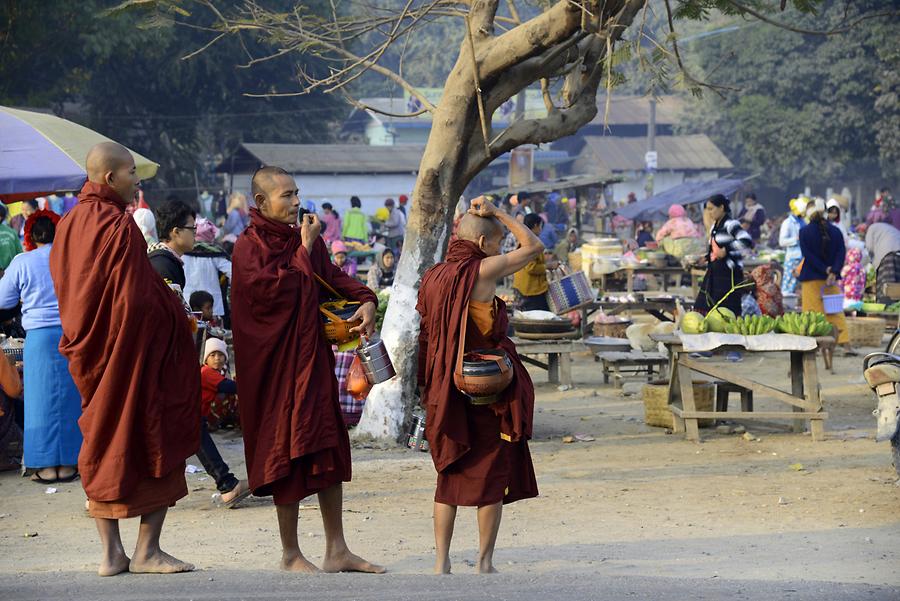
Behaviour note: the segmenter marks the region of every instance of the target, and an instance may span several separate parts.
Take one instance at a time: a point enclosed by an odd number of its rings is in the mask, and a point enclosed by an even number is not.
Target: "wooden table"
[[[623,312],[629,311],[643,311],[653,316],[661,321],[667,321],[671,322],[675,321],[676,301],[680,299],[674,297],[670,299],[651,299],[625,303],[604,301],[596,301],[585,307],[585,318],[597,310],[600,309],[608,315],[617,315]]]
[[[675,432],[684,432],[688,440],[700,441],[698,419],[705,418],[720,419],[726,417],[740,419],[793,419],[792,429],[797,432],[803,431],[805,421],[809,421],[812,438],[816,441],[824,440],[824,421],[829,415],[824,411],[819,388],[816,359],[817,349],[805,351],[749,351],[741,346],[721,346],[718,351],[736,351],[752,355],[758,352],[789,352],[790,358],[791,394],[766,384],[737,375],[730,367],[690,358],[677,335],[651,335],[651,339],[665,344],[670,351],[669,372],[670,376],[669,405],[673,415]],[[721,381],[728,382],[762,395],[767,395],[791,406],[792,411],[749,411],[731,412],[697,411],[693,394],[693,372],[697,372]]]
[[[625,375],[637,375],[645,373],[648,381],[653,379],[655,367],[661,372],[663,367],[668,361],[661,353],[645,353],[637,351],[626,352],[620,351],[605,351],[596,354],[596,360],[602,362],[604,384],[608,384],[611,375],[613,379],[615,388],[623,388]],[[630,372],[623,372],[621,368],[633,368]]]
[[[663,291],[669,291],[669,276],[684,276],[687,272],[683,267],[679,266],[654,267],[650,266],[637,266],[635,267],[625,267],[609,274],[601,275],[600,278],[601,289],[606,290],[606,279],[608,275],[623,274],[626,276],[626,289],[629,293],[633,292],[633,283],[635,275],[659,275],[662,279]]]
[[[584,351],[588,349],[581,340],[570,339],[550,340],[528,340],[517,337],[513,337],[517,352],[524,362],[546,370],[548,374],[548,381],[555,384],[559,383],[570,386],[572,385],[571,370],[571,353]],[[547,364],[529,356],[536,354],[547,354],[548,358]]]

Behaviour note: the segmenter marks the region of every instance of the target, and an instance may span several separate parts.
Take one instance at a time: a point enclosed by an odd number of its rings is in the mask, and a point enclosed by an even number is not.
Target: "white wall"
[[[373,215],[377,208],[383,206],[385,198],[392,198],[396,201],[401,193],[411,198],[416,179],[415,174],[357,175],[294,175],[300,191],[301,200],[312,200],[319,208],[323,202],[330,202],[339,213],[343,213],[350,208],[349,198],[355,194],[361,199],[363,212]],[[244,192],[250,198],[250,174],[239,174],[234,176],[234,190]]]

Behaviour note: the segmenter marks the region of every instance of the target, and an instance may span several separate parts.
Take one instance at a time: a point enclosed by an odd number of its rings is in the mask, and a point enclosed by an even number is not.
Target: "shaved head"
[[[265,166],[256,171],[251,182],[251,190],[258,210],[265,216],[276,221],[290,225],[297,225],[300,205],[299,190],[293,177],[282,168],[274,166]]]
[[[496,218],[486,218],[467,213],[461,218],[457,231],[457,238],[477,243],[483,236],[487,241],[502,236],[503,230],[501,225]]]
[[[86,158],[86,168],[88,177],[91,182],[103,184],[107,173],[116,171],[124,166],[134,165],[134,160],[130,152],[123,146],[115,142],[101,142],[92,147]]]
[[[257,195],[261,195],[265,198],[270,191],[272,183],[280,176],[285,176],[290,177],[290,174],[281,167],[273,166],[265,166],[257,170],[254,174],[251,181],[251,193],[255,200]]]
[[[120,144],[110,141],[106,141],[93,146],[88,153],[85,164],[89,181],[93,183],[107,185],[117,192],[122,199],[127,202],[132,202],[139,182],[133,157],[129,150]]]

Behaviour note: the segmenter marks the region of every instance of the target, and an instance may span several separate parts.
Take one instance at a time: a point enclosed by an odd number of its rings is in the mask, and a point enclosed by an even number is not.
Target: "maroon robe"
[[[377,303],[377,296],[360,282],[347,275],[331,263],[323,240],[318,237],[310,254],[302,244],[299,229],[267,219],[257,209],[251,209],[251,224],[236,243],[233,255],[232,306],[239,404],[250,486],[258,496],[273,494],[276,504],[287,504],[351,478],[349,437],[340,412],[333,351],[324,334],[318,304],[327,294],[313,276],[318,275],[347,299]]]
[[[451,505],[485,506],[502,501],[506,503],[537,496],[538,491],[527,441],[532,433],[534,394],[532,381],[516,352],[515,345],[506,335],[508,324],[505,303],[498,298],[493,299],[497,309],[492,332],[484,337],[465,309],[478,278],[481,260],[487,256],[471,241],[456,240],[450,244],[446,261],[433,267],[424,275],[419,292],[417,310],[421,316],[419,343],[419,385],[424,387],[423,400],[426,410],[426,434],[438,476],[435,501]],[[499,401],[488,406],[473,406],[454,385],[453,374],[460,342],[468,348],[502,348],[510,357],[514,370],[513,382],[501,395]],[[468,319],[466,341],[459,341],[461,319]]]
[[[125,212],[126,204],[110,186],[86,182],[76,205],[59,223],[50,257],[50,268],[58,300],[63,334],[59,347],[82,397],[83,416],[78,420],[84,439],[79,456],[79,469],[86,494],[92,502],[117,502],[118,509],[106,517],[125,517],[172,504],[187,493],[183,475],[185,459],[198,450],[200,434],[200,370],[188,318],[180,300],[155,272],[147,258],[146,243],[131,215]]]

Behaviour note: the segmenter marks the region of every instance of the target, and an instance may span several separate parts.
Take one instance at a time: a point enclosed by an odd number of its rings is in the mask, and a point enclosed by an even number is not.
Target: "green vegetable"
[[[708,313],[705,319],[706,322],[710,331],[723,333],[727,332],[727,324],[734,321],[736,318],[735,314],[728,308],[721,306],[712,310]]]
[[[687,312],[682,319],[681,326],[682,331],[687,334],[701,334],[707,332],[707,324],[702,315],[696,312]]]

